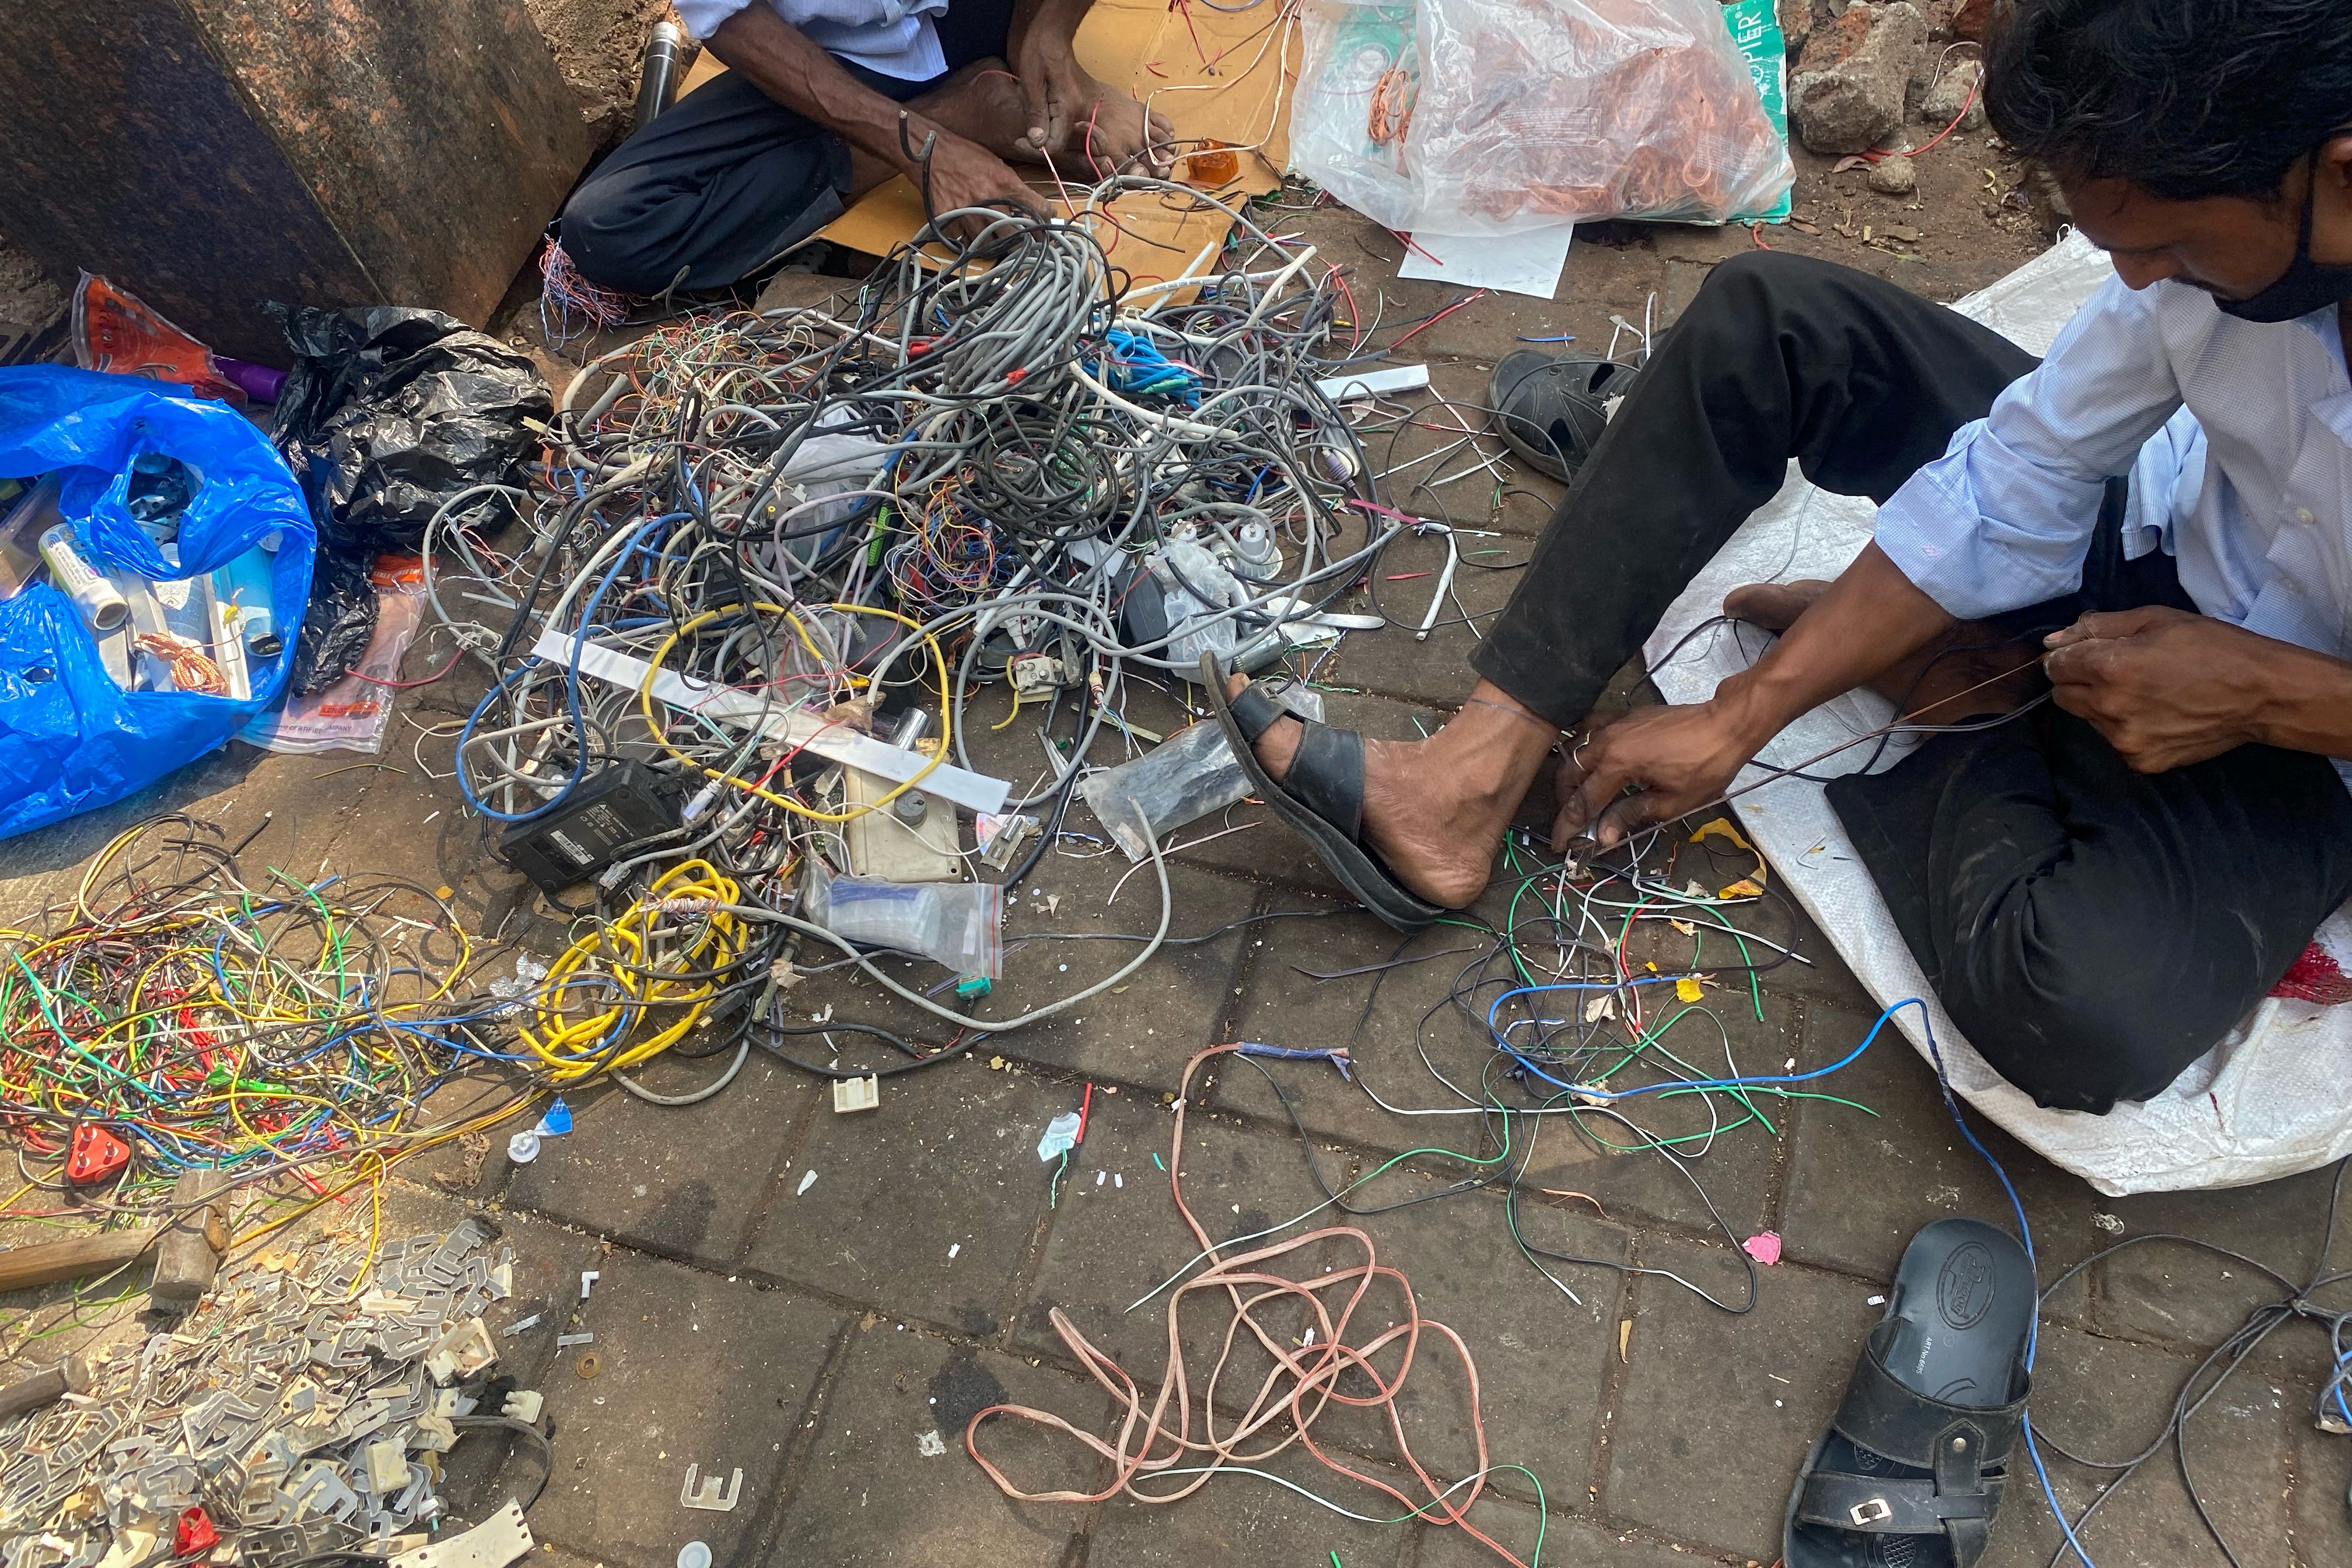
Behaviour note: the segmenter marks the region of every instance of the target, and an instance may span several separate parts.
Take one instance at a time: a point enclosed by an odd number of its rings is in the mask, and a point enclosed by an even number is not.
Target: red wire
[[[368,676],[356,670],[349,672],[356,679],[367,683],[395,689],[412,689],[432,684],[450,674],[465,654],[462,648],[455,654],[447,664],[433,675],[418,680],[411,681],[386,680]]]
[[[1913,150],[1909,155],[1915,158],[1932,149],[1952,134],[1973,105],[1978,83],[1972,80],[1966,94],[1962,107],[1952,121],[1935,138],[1922,147]]]
[[[1481,289],[1464,300],[1437,312],[1428,320],[1392,342],[1389,352],[1392,352],[1409,339],[1440,321],[1447,316],[1483,297],[1487,290]]]

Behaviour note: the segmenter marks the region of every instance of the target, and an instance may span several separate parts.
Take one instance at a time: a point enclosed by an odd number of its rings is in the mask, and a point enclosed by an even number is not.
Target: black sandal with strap
[[[1364,752],[1361,735],[1301,719],[1304,733],[1283,783],[1274,781],[1255,755],[1254,743],[1277,721],[1297,716],[1252,685],[1229,700],[1224,694],[1224,674],[1213,654],[1202,654],[1200,675],[1202,688],[1252,789],[1295,832],[1307,841],[1328,868],[1370,911],[1395,929],[1407,931],[1423,929],[1449,912],[1408,890],[1360,838],[1364,787]]]
[[[2007,1486],[2030,1390],[2026,1347],[2038,1304],[2032,1265],[2016,1238],[1973,1218],[1950,1218],[1924,1226],[1906,1249],[1883,1320],[1872,1329],[1836,1415],[1807,1456],[1784,1517],[1785,1568],[1973,1568],[1983,1555]]]

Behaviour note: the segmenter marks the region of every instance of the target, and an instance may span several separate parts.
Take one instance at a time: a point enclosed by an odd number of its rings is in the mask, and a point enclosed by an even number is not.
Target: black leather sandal
[[[1298,717],[1251,685],[1229,701],[1224,693],[1225,674],[1213,653],[1202,655],[1200,685],[1252,789],[1295,832],[1307,841],[1326,867],[1367,909],[1397,931],[1423,930],[1448,912],[1407,889],[1360,839],[1364,784],[1364,752],[1361,735],[1300,719],[1305,732],[1283,783],[1274,781],[1255,757],[1253,744],[1276,720]]]
[[[1784,1516],[1785,1568],[1973,1568],[1983,1555],[2006,1488],[2030,1390],[2026,1347],[2039,1301],[2032,1262],[2013,1236],[1980,1221],[1951,1217],[1924,1226],[1906,1249],[1883,1320],[1873,1328],[1832,1426],[1815,1441],[1804,1462]]]

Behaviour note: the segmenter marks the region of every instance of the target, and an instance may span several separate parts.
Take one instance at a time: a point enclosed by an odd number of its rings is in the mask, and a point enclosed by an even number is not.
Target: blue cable
[[[2011,1203],[2031,1268],[2035,1257],[2028,1221],[2015,1188],[2001,1165],[1969,1126],[1951,1090],[1940,1053],[1934,1037],[1931,1019],[1923,1001],[1916,996],[1893,1005],[1880,1016],[1882,1024],[1902,1006],[1918,1006],[1927,1047],[1945,1104],[1966,1141],[1991,1168]],[[2021,1434],[2046,1501],[2062,1530],[2067,1545],[2085,1568],[2096,1568],[2082,1546],[2051,1482],[2035,1441],[2029,1410],[2021,1416]],[[2039,1299],[2031,1322],[2025,1359],[2030,1373],[2038,1347]]]
[[[1602,1090],[1553,1078],[1515,1048],[1494,1027],[1494,1011],[1512,996],[1556,990],[1619,989],[1612,984],[1564,984],[1520,988],[1500,994],[1490,1007],[1487,1025],[1499,1047],[1536,1076],[1591,1100],[1611,1100],[1670,1090],[1756,1088],[1806,1081],[1836,1072],[1856,1060],[1898,1011],[1906,1006],[1919,1008],[1926,1041],[1945,1104],[1965,1140],[1990,1165],[2011,1202],[2029,1265],[2038,1272],[2029,1224],[2016,1190],[2001,1165],[1969,1126],[1952,1093],[1925,1002],[1919,997],[1906,998],[1885,1007],[1855,1048],[1835,1063],[1805,1072],[1699,1080],[1675,1080],[1616,1091]],[[2096,1568],[2080,1542],[2051,1482],[2034,1437],[2029,1411],[2021,1419],[2021,1432],[2047,1502],[2063,1533],[2066,1543],[2085,1568]],[[2031,1372],[2038,1347],[2038,1300],[2024,1356]],[[1661,983],[1665,977],[1631,981],[1634,984]]]
[[[664,513],[640,524],[583,605],[573,637],[573,658],[565,673],[565,703],[578,742],[572,773],[560,791],[533,809],[521,813],[504,813],[489,806],[473,792],[464,759],[477,722],[513,680],[537,668],[541,661],[535,657],[526,658],[495,685],[469,714],[460,733],[454,771],[468,805],[481,815],[502,822],[521,822],[534,819],[556,808],[584,780],[588,756],[586,731],[580,706],[578,659],[593,627],[593,614],[605,593],[643,544],[644,537],[655,528],[688,519],[689,513]]]
[[[1618,990],[1619,984],[1594,983],[1564,983],[1541,986],[1523,987],[1500,994],[1490,1006],[1487,1026],[1498,1047],[1536,1076],[1588,1100],[1605,1100],[1628,1099],[1649,1093],[1772,1086],[1807,1081],[1832,1074],[1852,1064],[1866,1050],[1896,1010],[1905,1005],[1919,1005],[1916,998],[1898,1003],[1883,1012],[1858,1046],[1837,1062],[1806,1072],[1709,1079],[1677,1079],[1621,1090],[1606,1090],[1554,1078],[1509,1044],[1506,1037],[1494,1029],[1494,1011],[1512,996],[1557,990]],[[1629,984],[1664,984],[1680,977],[1660,976],[1629,981]]]

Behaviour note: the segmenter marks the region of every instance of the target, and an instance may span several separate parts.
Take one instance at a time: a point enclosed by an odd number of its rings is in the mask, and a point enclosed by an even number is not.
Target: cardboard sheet
[[[1074,40],[1080,63],[1101,81],[1126,89],[1167,118],[1180,142],[1212,140],[1239,150],[1236,179],[1208,194],[1228,203],[1278,189],[1287,152],[1289,73],[1298,62],[1297,23],[1292,0],[1262,0],[1247,10],[1221,10],[1182,0],[1097,0]],[[1221,213],[1185,211],[1180,203],[1131,195],[1112,206],[1118,227],[1104,225],[1100,233],[1113,262],[1144,283],[1181,277],[1204,247],[1221,244],[1232,225]],[[896,178],[874,189],[820,233],[827,240],[878,256],[912,237],[923,222],[919,195],[908,180]],[[1045,171],[1022,170],[1055,210],[1068,213]],[[1082,154],[1058,171],[1072,184],[1092,177]]]

